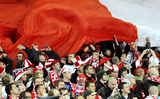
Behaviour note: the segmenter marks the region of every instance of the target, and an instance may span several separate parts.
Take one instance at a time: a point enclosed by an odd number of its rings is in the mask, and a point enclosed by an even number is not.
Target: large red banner
[[[16,54],[19,50],[16,48],[18,44],[21,44],[31,48],[32,44],[38,45],[39,49],[43,49],[45,44],[49,46],[58,53],[61,57],[71,52],[77,52],[82,45],[94,42],[98,42],[108,40],[113,40],[113,35],[117,35],[116,36],[119,41],[131,42],[137,39],[137,31],[136,26],[130,23],[125,22],[119,19],[113,18],[111,14],[106,7],[100,4],[98,0],[4,0],[0,0],[0,40],[0,44],[6,51],[9,57],[15,60]]]

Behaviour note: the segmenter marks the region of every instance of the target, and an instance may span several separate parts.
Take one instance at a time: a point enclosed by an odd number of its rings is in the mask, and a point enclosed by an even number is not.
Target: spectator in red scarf
[[[158,99],[158,93],[159,95],[158,88],[157,86],[150,86],[148,90],[149,91],[149,95],[144,99]]]
[[[136,81],[134,75],[130,74],[126,74],[124,78],[124,79],[128,79],[130,82],[131,83],[130,88],[131,93],[128,95],[137,95],[138,99],[144,99],[145,96],[143,92],[140,87],[139,88],[136,84]]]
[[[85,76],[86,74],[86,82],[89,81],[91,81],[96,82],[94,74],[94,70],[92,66],[93,65],[85,65],[83,69],[84,71]]]
[[[44,96],[45,93],[46,95],[46,90],[43,84],[39,84],[35,86],[35,90],[37,94],[37,96],[35,97],[40,98]]]
[[[77,95],[81,95],[85,90],[85,84],[86,76],[82,74],[79,74],[77,78],[77,82],[76,87]]]
[[[159,82],[160,84],[160,79],[158,70],[154,68],[151,68],[149,69],[147,75],[148,73],[148,78],[144,83],[144,89],[143,89],[145,93],[146,97],[147,96],[149,95],[148,90],[150,86],[155,85],[153,86],[158,86]]]

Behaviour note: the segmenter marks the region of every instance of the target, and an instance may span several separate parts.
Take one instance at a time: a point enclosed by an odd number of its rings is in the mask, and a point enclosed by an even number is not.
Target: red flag
[[[94,42],[98,42],[106,40],[113,40],[113,35],[116,35],[118,41],[122,41],[129,42],[134,41],[137,37],[137,29],[134,25],[112,17],[111,14],[106,7],[100,4],[98,0],[66,0],[51,0],[24,0],[20,1],[12,0],[8,0],[4,2],[1,0],[0,3],[1,8],[0,13],[0,27],[0,32],[4,35],[0,35],[0,45],[5,49],[7,53],[10,58],[15,59],[17,51],[18,52],[20,51],[16,48],[19,43],[31,48],[32,44],[38,45],[39,50],[40,49],[44,48],[44,45],[48,45],[60,55],[61,57],[71,52],[77,52],[83,44],[86,44]],[[2,37],[8,38],[12,41],[5,41]]]

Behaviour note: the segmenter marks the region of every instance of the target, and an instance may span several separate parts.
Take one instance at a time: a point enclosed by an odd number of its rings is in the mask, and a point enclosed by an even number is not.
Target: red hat
[[[14,69],[12,73],[13,78],[15,79],[17,73],[22,70],[23,72],[23,68],[17,68],[19,69]]]
[[[119,67],[118,66],[114,64],[110,66],[109,66],[105,64],[103,65],[109,69],[109,73],[114,72],[112,71],[118,70],[119,72]]]
[[[5,69],[6,68],[0,67],[0,75],[2,75],[4,73]]]
[[[19,80],[22,76],[28,73],[28,71],[25,71],[21,70],[17,72],[15,79],[15,81]]]
[[[45,64],[45,68],[48,72],[49,71],[51,70],[51,66],[56,63],[60,61],[54,59],[50,59],[46,61]]]
[[[110,66],[113,68],[109,70],[109,73],[114,72],[112,71],[118,70],[119,72],[119,69],[117,65],[114,64]]]
[[[60,76],[59,74],[60,77],[64,72],[69,71],[71,70],[69,68],[62,68],[60,72]],[[65,67],[65,65],[63,66]]]
[[[40,70],[44,68],[41,66],[37,66],[33,69],[33,73],[34,73],[38,70]]]
[[[77,78],[78,81],[85,81],[86,80],[86,76],[82,74],[79,74]]]
[[[76,56],[75,58],[70,61],[74,63],[73,64],[77,67],[75,68],[78,68],[83,65],[84,65],[86,64],[82,61],[81,60],[79,56]]]
[[[87,53],[83,53],[81,56],[81,58],[83,61],[88,58],[89,58],[89,54]]]
[[[33,65],[28,59],[25,59],[23,63],[23,68],[34,67],[34,63]]]
[[[101,65],[109,60],[113,59],[111,58],[103,57],[100,61],[99,66],[101,66]]]

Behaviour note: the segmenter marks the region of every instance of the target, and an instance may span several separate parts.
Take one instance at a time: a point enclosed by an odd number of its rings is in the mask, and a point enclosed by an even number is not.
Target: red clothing
[[[85,83],[89,81],[93,81],[95,84],[96,80],[95,79],[91,77],[92,78],[88,78],[85,74],[86,78],[86,79]]]
[[[76,86],[77,95],[80,95],[85,92],[85,86],[79,86],[77,83]]]
[[[135,69],[133,73],[136,77],[137,73],[138,68],[139,69],[143,69],[145,74],[147,73],[148,69],[149,68],[143,68],[140,66],[138,66],[137,69]]]

